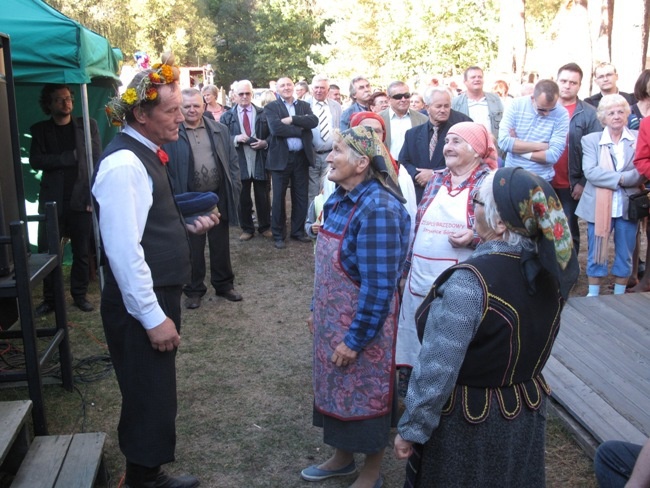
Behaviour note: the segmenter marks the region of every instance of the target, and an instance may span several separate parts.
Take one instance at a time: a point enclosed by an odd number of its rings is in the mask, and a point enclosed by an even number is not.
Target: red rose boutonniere
[[[162,165],[166,166],[169,160],[169,158],[166,152],[163,150],[159,148],[157,151],[157,155],[159,158]]]

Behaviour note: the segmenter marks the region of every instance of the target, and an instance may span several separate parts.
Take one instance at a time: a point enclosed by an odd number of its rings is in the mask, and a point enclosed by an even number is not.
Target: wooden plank
[[[643,444],[647,438],[646,433],[642,432],[621,415],[586,384],[573,374],[561,363],[551,355],[545,367],[543,373],[552,389],[553,398],[559,403],[586,429],[600,442],[611,439],[622,439],[632,442]]]
[[[12,401],[0,402],[0,465],[2,464],[16,441],[25,431],[25,424],[32,407],[32,403],[29,399],[22,401]]]
[[[620,297],[609,296],[596,298],[570,300],[571,306],[567,305],[563,313],[563,323],[554,346],[553,355],[592,389],[643,432],[650,432],[650,414],[647,407],[650,403],[650,377],[649,358],[650,342],[647,348],[642,344],[643,336],[650,337],[650,329],[646,318],[648,309],[634,317],[634,321],[622,319],[617,310],[630,310],[629,303],[636,302],[646,305],[650,308],[649,294],[630,294]]]
[[[638,376],[637,372],[630,369],[629,365],[615,359],[622,356],[620,351],[613,348],[609,350],[596,348],[586,349],[582,344],[565,336],[557,339],[553,348],[553,355],[558,360],[569,370],[592,389],[629,418],[637,418],[646,431],[650,431],[650,418],[647,407],[650,403],[648,383]]]
[[[55,483],[72,439],[72,435],[57,435],[53,436],[44,436],[36,437],[23,462],[11,486],[13,488],[52,488]]]
[[[641,294],[628,294],[619,296],[610,295],[602,297],[570,299],[565,308],[567,317],[563,314],[563,322],[570,319],[572,308],[578,314],[582,315],[585,319],[579,322],[570,321],[572,326],[577,327],[584,325],[585,331],[597,328],[603,334],[628,344],[642,348],[646,351],[650,348],[650,331],[645,323],[640,322],[641,318],[646,316],[650,307],[650,301]]]
[[[72,441],[55,486],[55,488],[92,488],[103,460],[103,449],[106,437],[106,433],[89,433],[75,434]]]

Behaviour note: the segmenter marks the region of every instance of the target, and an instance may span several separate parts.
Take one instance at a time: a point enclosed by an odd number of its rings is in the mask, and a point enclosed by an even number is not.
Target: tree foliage
[[[187,1],[179,0],[127,0],[123,1],[107,0],[48,0],[49,4],[63,13],[104,36],[115,46],[122,50],[126,61],[133,59],[133,54],[138,51],[147,52],[152,60],[157,61],[160,53],[173,50],[178,64],[187,65],[200,65],[214,60],[216,31],[213,24],[206,20],[205,9],[202,0]]]
[[[317,53],[312,53],[312,48],[322,42],[327,21],[321,16],[314,3],[308,0],[209,0],[208,7],[217,26],[218,34],[216,63],[216,75],[220,84],[229,85],[232,81],[240,79],[249,79],[257,86],[266,86],[269,80],[274,80],[284,75],[297,79],[305,78],[310,79],[313,74],[310,64],[310,60],[320,61]]]

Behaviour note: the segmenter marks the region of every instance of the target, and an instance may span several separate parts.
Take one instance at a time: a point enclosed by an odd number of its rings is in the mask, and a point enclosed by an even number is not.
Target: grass
[[[187,472],[199,476],[205,488],[266,487],[282,488],[312,486],[298,478],[300,469],[325,459],[331,449],[323,444],[321,431],[311,426],[312,403],[311,382],[311,336],[305,323],[313,288],[313,249],[311,245],[288,241],[286,250],[274,250],[271,241],[258,237],[243,243],[237,240],[238,232],[233,228],[231,238],[233,267],[236,275],[235,287],[245,297],[242,302],[232,303],[211,294],[205,295],[201,309],[184,311],[181,346],[177,356],[179,413],[177,424],[177,461],[166,468],[173,473]],[[111,487],[116,487],[123,471],[124,462],[117,443],[116,429],[121,397],[112,371],[106,378],[90,383],[76,383],[77,392],[70,393],[53,384],[44,387],[50,434],[99,431],[107,432],[106,460],[111,478]],[[549,487],[596,487],[590,460],[555,419],[550,419],[547,431],[547,478]],[[95,280],[89,297],[97,310],[86,314],[69,306],[70,339],[75,360],[106,354],[100,317],[98,284]],[[404,479],[404,461],[398,461],[388,450],[383,465],[386,488],[401,487]],[[27,388],[0,389],[0,400],[28,399]],[[318,484],[322,488],[347,487],[351,479],[332,479]]]

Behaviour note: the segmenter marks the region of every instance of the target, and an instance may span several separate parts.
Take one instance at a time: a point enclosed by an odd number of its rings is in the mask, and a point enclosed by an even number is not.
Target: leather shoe
[[[199,296],[191,296],[193,297],[188,297],[185,301],[185,307],[188,309],[196,309],[200,307],[201,305],[201,297]]]
[[[291,236],[291,239],[301,242],[306,243],[310,243],[311,241],[311,239],[307,236],[303,234],[304,235],[295,236]]]
[[[94,310],[94,308],[92,304],[84,297],[74,298],[74,305],[82,311],[85,312],[90,312]]]
[[[42,316],[50,313],[54,311],[54,305],[47,302],[42,302],[35,310],[35,315],[38,316]]]
[[[284,241],[282,240],[275,240],[274,245],[275,248],[278,249],[285,249],[286,245]]]
[[[267,230],[263,232],[262,231],[262,236],[266,238],[272,238],[273,236],[273,234],[271,230]]]
[[[235,302],[240,301],[243,299],[242,295],[237,292],[233,289],[232,289],[222,292],[216,292],[216,295],[219,296],[223,297],[229,301]]]
[[[183,475],[175,477],[169,476],[166,472],[161,470],[157,477],[153,486],[155,488],[194,488],[200,486],[200,481],[195,477],[188,475]]]
[[[168,474],[161,470],[157,475],[155,480],[151,481],[147,481],[137,484],[127,483],[122,486],[125,488],[194,488],[200,486],[200,481],[195,477],[188,475],[183,475],[175,477],[168,476]]]
[[[243,232],[240,236],[239,239],[241,241],[247,241],[253,238],[253,234],[247,232]]]

